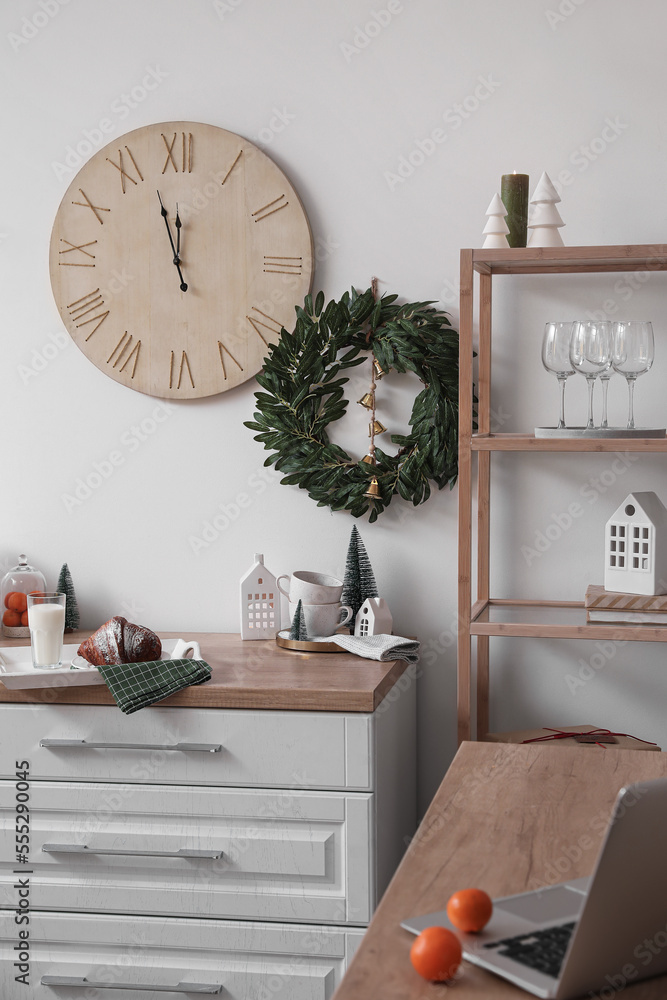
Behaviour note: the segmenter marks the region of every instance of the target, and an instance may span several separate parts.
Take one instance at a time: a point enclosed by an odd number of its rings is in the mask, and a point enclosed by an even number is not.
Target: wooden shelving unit
[[[667,244],[594,247],[530,248],[494,250],[468,249],[461,250],[460,335],[459,510],[458,741],[484,736],[489,729],[489,639],[492,635],[574,639],[619,639],[641,641],[667,641],[667,628],[587,624],[583,603],[493,599],[490,594],[489,554],[490,546],[490,491],[491,453],[496,452],[614,452],[667,453],[667,439],[536,439],[533,434],[491,433],[492,277],[501,275],[590,273],[667,270]],[[473,321],[476,290],[479,304],[478,391],[478,430],[473,434]],[[473,461],[477,461],[477,552],[472,552],[473,506]],[[473,693],[472,672],[473,636],[476,647],[476,680]],[[477,566],[477,592],[473,600],[472,583],[473,557]],[[472,693],[476,698],[477,727],[472,730]]]

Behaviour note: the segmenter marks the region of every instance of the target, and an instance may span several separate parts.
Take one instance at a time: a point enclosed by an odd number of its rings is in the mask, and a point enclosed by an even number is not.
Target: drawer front
[[[13,777],[17,761],[28,760],[32,779],[45,779],[282,787],[347,788],[372,789],[370,752],[371,716],[324,713],[249,711],[216,709],[148,708],[126,717],[117,708],[104,706],[0,705],[0,777]],[[71,746],[40,745],[44,741],[68,741]],[[95,743],[112,744],[101,748],[90,747]]]
[[[11,914],[0,912],[0,995],[6,1000],[28,997],[32,1000],[87,1000],[91,997],[116,996],[137,1000],[160,1000],[164,997],[190,997],[200,994],[157,991],[150,987],[192,983],[222,988],[216,995],[231,1000],[330,1000],[339,984],[347,964],[362,935],[358,932],[334,928],[193,919],[188,920],[53,913],[34,911],[30,914],[28,946],[23,955],[29,962],[15,967],[17,944],[25,944]],[[54,979],[88,980],[88,985],[41,985],[42,976]],[[133,985],[133,989],[108,993],[92,983]],[[15,975],[27,977],[17,983]]]
[[[372,795],[363,793],[303,792],[164,786],[48,782],[33,783],[29,800],[31,905],[39,909],[88,910],[259,919],[367,923],[373,904]],[[15,784],[0,781],[0,907],[16,905],[14,883],[17,829]],[[22,830],[27,825],[23,808],[17,817]]]

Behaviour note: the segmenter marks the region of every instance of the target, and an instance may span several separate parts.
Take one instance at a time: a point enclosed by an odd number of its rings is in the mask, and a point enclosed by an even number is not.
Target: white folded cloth
[[[343,649],[362,657],[382,661],[406,660],[409,664],[418,662],[420,643],[415,640],[387,634],[381,634],[363,637],[338,633],[328,638],[328,641],[333,641]]]

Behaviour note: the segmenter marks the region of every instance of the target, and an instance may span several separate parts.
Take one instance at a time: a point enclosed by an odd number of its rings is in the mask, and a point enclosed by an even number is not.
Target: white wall
[[[333,297],[378,275],[382,288],[410,299],[438,299],[458,320],[458,248],[479,245],[486,207],[506,171],[567,176],[561,208],[567,244],[646,243],[665,240],[665,5],[659,0],[394,0],[390,19],[386,1],[152,0],[7,0],[0,9],[3,138],[0,165],[4,193],[0,232],[3,367],[0,397],[3,455],[0,558],[6,567],[23,550],[54,579],[63,560],[70,565],[87,627],[117,612],[161,629],[237,630],[237,581],[259,549],[276,573],[307,567],[342,573],[351,520],[316,507],[303,491],[257,480],[266,454],[242,425],[253,410],[253,384],[200,402],[179,404],[163,423],[150,424],[158,401],[128,390],[103,376],[66,338],[56,353],[50,345],[63,331],[50,291],[47,261],[49,237],[57,206],[72,176],[54,167],[107,117],[114,123],[110,138],[148,123],[178,119],[211,122],[258,141],[295,182],[310,218],[319,252],[315,286]],[[601,580],[602,525],[630,488],[655,489],[667,500],[664,458],[640,458],[591,500],[590,476],[613,478],[611,458],[544,459],[502,455],[494,460],[494,591],[501,596],[529,593],[579,599],[589,581]],[[415,512],[398,500],[376,525],[360,524],[381,589],[394,612],[397,631],[419,634],[426,647],[419,693],[422,803],[433,793],[455,749],[455,657],[451,633],[456,607],[456,494],[446,491]],[[495,298],[497,391],[493,404],[511,430],[553,421],[557,403],[556,382],[540,369],[539,342],[544,322],[602,309],[653,320],[659,336],[657,366],[637,387],[637,415],[642,422],[664,424],[665,276],[653,275],[635,291],[612,276],[562,279],[505,279]],[[642,646],[619,648],[592,680],[572,691],[566,678],[593,654],[593,644],[494,641],[493,728],[592,721],[667,743],[663,704],[667,690],[659,650]],[[520,549],[578,499],[584,512],[552,547],[529,565]],[[189,539],[241,492],[253,501],[209,547],[195,555]],[[116,448],[125,461],[86,501],[68,510],[63,499]],[[408,413],[415,387],[396,375],[381,386],[398,426]],[[353,402],[340,442],[363,453],[364,416]],[[152,67],[164,76],[158,86],[124,101]],[[572,416],[584,413],[583,384],[567,387]],[[624,386],[612,384],[613,417],[623,416]],[[281,131],[268,131],[277,109],[287,121]],[[133,428],[148,420],[149,433],[140,441]]]

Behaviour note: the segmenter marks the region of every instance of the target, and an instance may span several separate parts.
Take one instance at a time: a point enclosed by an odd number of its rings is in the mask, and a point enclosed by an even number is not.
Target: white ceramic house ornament
[[[255,562],[249,571],[240,581],[240,611],[241,617],[240,628],[242,640],[275,638],[280,626],[280,596],[276,584],[276,577],[268,571],[264,564],[264,555],[256,553],[254,557]]]
[[[368,598],[363,603],[355,619],[355,636],[360,637],[383,634],[391,634],[393,622],[392,616],[386,602],[383,598]]]
[[[605,564],[604,587],[609,591],[652,596],[667,593],[667,510],[654,492],[638,492],[629,494],[607,522],[605,532]]]

